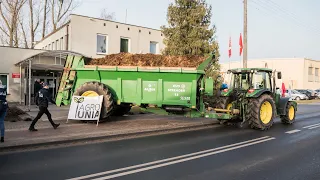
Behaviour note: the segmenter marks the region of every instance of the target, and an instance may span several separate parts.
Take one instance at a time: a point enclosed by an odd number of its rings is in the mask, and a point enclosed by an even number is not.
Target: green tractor
[[[223,124],[228,123],[241,123],[241,125],[248,123],[250,127],[254,129],[265,130],[269,129],[273,124],[274,118],[279,115],[283,124],[290,124],[294,123],[297,109],[297,103],[288,99],[290,98],[281,97],[281,93],[277,92],[276,85],[276,76],[281,80],[281,72],[272,71],[271,69],[263,68],[240,68],[238,69],[234,69],[228,70],[228,74],[230,74],[231,78],[228,89],[222,90],[218,98],[214,109],[216,118]]]

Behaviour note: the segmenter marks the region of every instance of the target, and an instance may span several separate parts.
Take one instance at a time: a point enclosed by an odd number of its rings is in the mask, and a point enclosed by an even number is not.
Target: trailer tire
[[[131,108],[131,106],[127,104],[123,105],[118,105],[114,107],[114,112],[113,110],[112,116],[122,116],[130,112]]]
[[[273,121],[275,116],[276,108],[275,103],[273,99],[270,95],[266,94],[263,95],[259,97],[250,99],[246,110],[246,120],[248,121],[249,125],[252,129],[267,130],[273,125]]]
[[[294,106],[291,102],[288,102],[286,106],[286,112],[285,110],[286,114],[281,116],[280,115],[281,121],[284,124],[293,124],[295,120],[296,112],[296,110]]]
[[[94,92],[98,95],[102,95],[103,96],[103,100],[101,110],[100,119],[103,119],[109,117],[112,112],[114,108],[114,105],[112,95],[109,89],[106,85],[99,82],[88,82],[83,84],[78,88],[76,90],[74,93],[74,95],[81,96],[85,96],[84,93],[87,92]]]

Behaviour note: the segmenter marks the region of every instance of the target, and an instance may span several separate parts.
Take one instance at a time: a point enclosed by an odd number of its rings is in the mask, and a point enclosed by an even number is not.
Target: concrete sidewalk
[[[78,141],[104,139],[126,136],[130,136],[139,135],[164,131],[173,131],[190,128],[196,128],[208,126],[215,124],[218,124],[218,121],[205,119],[194,119],[172,116],[159,116],[146,114],[144,115],[136,115],[113,118],[113,121],[100,123],[97,127],[95,123],[86,123],[69,120],[68,124],[65,120],[56,120],[57,123],[61,123],[60,127],[55,130],[53,129],[48,121],[39,121],[36,127],[39,131],[35,132],[29,132],[28,128],[31,122],[21,121],[13,123],[11,122],[6,122],[6,128],[5,143],[0,143],[0,150],[7,150],[13,148],[23,148],[46,145],[66,143]]]
[[[63,120],[67,119],[69,110],[69,106],[63,106],[59,107],[55,105],[49,105],[48,109],[52,115],[52,117],[56,120]],[[35,105],[31,105],[30,111],[28,111],[28,107],[26,106],[18,106],[16,107],[20,109],[25,112],[26,112],[26,116],[25,114],[24,117],[29,117],[30,119],[34,119],[37,115],[39,110],[37,106]],[[46,121],[48,120],[46,116],[47,115],[43,115],[41,119],[40,120]],[[22,119],[24,119],[23,117]]]

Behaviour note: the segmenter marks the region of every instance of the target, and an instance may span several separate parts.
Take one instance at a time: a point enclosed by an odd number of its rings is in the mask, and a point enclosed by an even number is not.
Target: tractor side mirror
[[[277,74],[278,79],[282,79],[282,74],[283,73],[279,72]]]

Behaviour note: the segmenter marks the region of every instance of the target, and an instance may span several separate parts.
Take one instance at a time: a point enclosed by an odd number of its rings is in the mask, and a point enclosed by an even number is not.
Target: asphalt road
[[[72,178],[77,179],[129,179],[139,180],[150,179],[154,180],[181,179],[186,179],[251,180],[261,179],[266,180],[320,180],[320,116],[316,117],[299,119],[292,126],[284,125],[277,121],[269,131],[263,132],[244,128],[240,129],[234,126],[220,126],[211,129],[180,133],[103,143],[25,152],[6,154],[0,155],[0,180],[28,179],[33,180],[68,179]]]

